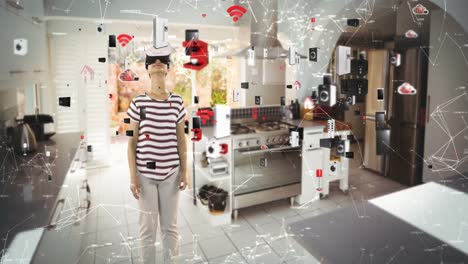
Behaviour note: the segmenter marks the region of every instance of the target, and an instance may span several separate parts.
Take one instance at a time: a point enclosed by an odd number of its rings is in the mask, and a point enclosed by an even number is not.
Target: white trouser
[[[156,181],[142,176],[137,170],[137,174],[140,180],[141,194],[138,204],[140,210],[139,219],[140,231],[139,233],[142,244],[140,250],[140,255],[142,263],[155,264],[156,260],[156,234],[158,222],[158,217],[160,223],[162,238],[164,263],[172,263],[171,256],[177,256],[179,252],[177,219],[178,211],[179,191],[178,187],[179,173],[179,168],[170,177],[163,181]]]

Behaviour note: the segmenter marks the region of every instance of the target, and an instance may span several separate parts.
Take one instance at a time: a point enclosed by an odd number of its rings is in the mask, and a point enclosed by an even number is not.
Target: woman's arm
[[[180,171],[179,188],[183,190],[187,186],[188,182],[187,158],[187,153],[186,136],[184,132],[184,125],[185,123],[186,122],[182,121],[177,124],[176,130],[179,159],[180,159]]]
[[[141,188],[140,190],[139,180],[136,174],[136,147],[138,142],[139,128],[138,123],[134,121],[131,118],[130,124],[128,129],[129,131],[133,131],[133,136],[130,136],[128,140],[128,152],[127,150],[128,157],[128,161],[130,173],[130,181],[131,185],[130,188],[132,192],[134,197],[139,200],[140,192]]]

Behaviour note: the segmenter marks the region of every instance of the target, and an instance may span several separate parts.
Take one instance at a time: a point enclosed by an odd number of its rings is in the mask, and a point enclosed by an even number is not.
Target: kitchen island
[[[19,256],[25,261],[31,258],[33,253],[47,228],[51,228],[51,219],[60,201],[59,197],[64,188],[73,188],[76,194],[75,186],[70,185],[74,176],[71,170],[76,170],[76,154],[79,147],[81,133],[67,133],[54,135],[50,140],[38,142],[38,147],[36,151],[26,156],[20,156],[14,155],[11,149],[3,148],[2,153],[4,159],[8,164],[3,164],[0,186],[1,193],[0,204],[0,230],[3,251],[2,260],[15,262]]]
[[[218,139],[214,137],[214,126],[202,126],[202,137],[200,141],[190,141],[189,148],[193,156],[189,157],[192,172],[194,172],[194,188],[193,192],[194,202],[202,211],[208,212],[207,217],[212,224],[229,224],[231,213],[235,219],[239,209],[280,199],[290,199],[291,203],[306,204],[329,194],[329,183],[336,180],[340,181],[340,188],[344,191],[348,191],[348,179],[349,163],[348,158],[342,157],[332,160],[330,158],[332,149],[320,147],[320,140],[331,137],[327,131],[327,121],[313,121],[293,120],[271,121],[258,122],[254,120],[248,120],[244,119],[235,121],[231,125],[231,135]],[[207,184],[216,186],[228,192],[227,205],[223,214],[211,214],[206,205],[202,205],[197,197],[202,187]],[[226,145],[227,153],[217,156],[227,164],[220,166],[226,168],[225,173],[216,174],[209,160],[214,160],[206,156],[210,145]],[[303,139],[300,146],[291,146],[289,142],[289,131],[299,127],[303,133]],[[351,133],[349,125],[339,123],[333,134],[343,141],[349,141],[348,137]],[[321,178],[316,177],[317,170],[322,170]]]
[[[335,121],[335,129],[334,133],[328,134],[327,121],[290,120],[286,120],[285,123],[302,129],[302,165],[301,194],[295,198],[296,203],[303,205],[319,200],[321,197],[329,195],[329,184],[333,181],[339,181],[340,189],[345,193],[348,189],[349,163],[349,158],[345,156],[345,152],[349,152],[349,140],[348,136],[352,134],[351,129],[351,125],[343,122]],[[321,146],[321,140],[327,140],[331,138],[339,137],[338,145],[347,146],[340,151],[341,146],[327,147]]]
[[[312,121],[299,119],[296,119],[292,120],[285,120],[281,122],[288,124],[289,124],[296,127],[308,129],[322,129],[324,133],[328,132],[327,125],[327,121],[323,120],[314,120]],[[351,124],[343,122],[337,121],[335,121],[335,130],[338,131],[344,131],[351,130]]]

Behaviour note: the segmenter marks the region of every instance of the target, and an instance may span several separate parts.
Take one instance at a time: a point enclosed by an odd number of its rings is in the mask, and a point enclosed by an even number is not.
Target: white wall
[[[16,85],[28,82],[40,81],[45,82],[47,78],[48,63],[46,34],[44,23],[37,24],[33,23],[32,17],[35,16],[43,19],[42,1],[21,1],[25,10],[16,11],[6,5],[4,1],[0,1],[0,25],[2,25],[0,31],[0,53],[1,61],[0,68],[0,90],[5,89],[9,89]],[[24,38],[28,40],[29,53],[25,56],[13,55],[13,38]],[[22,74],[15,74],[11,75],[9,71],[26,71]]]
[[[31,87],[36,83],[41,83],[47,86],[48,80],[48,51],[47,47],[45,23],[34,24],[32,17],[37,17],[42,20],[44,15],[42,1],[20,1],[24,9],[20,10],[13,9],[6,4],[5,0],[0,0],[0,56],[1,60],[0,67],[0,109],[1,113],[0,117],[0,135],[4,127],[14,125],[13,119],[18,115],[17,90],[21,88]],[[24,38],[28,40],[29,51],[26,56],[22,56],[14,55],[13,42],[14,38]],[[10,71],[24,71],[24,73],[18,74],[10,74]]]

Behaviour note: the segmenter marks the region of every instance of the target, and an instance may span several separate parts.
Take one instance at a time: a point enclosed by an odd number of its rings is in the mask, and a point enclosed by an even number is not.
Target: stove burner
[[[287,129],[290,127],[286,125],[276,121],[271,121],[269,122],[256,123],[240,124],[232,124],[231,127],[231,134],[234,135],[253,133],[259,132],[263,132],[278,131],[283,129]]]
[[[242,134],[254,133],[254,131],[247,127],[239,124],[234,124],[232,125],[231,126],[231,134],[235,135]]]
[[[281,129],[281,127],[279,123],[277,122],[265,122],[258,124],[258,125],[255,130],[258,131],[273,131]]]

